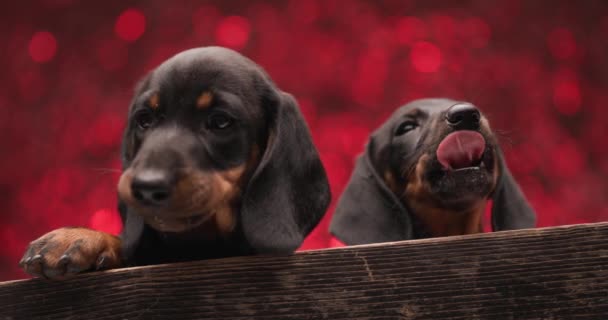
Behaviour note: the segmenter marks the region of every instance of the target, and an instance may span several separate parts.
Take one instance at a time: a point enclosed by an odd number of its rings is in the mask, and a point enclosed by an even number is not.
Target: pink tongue
[[[483,137],[480,133],[473,131],[458,131],[448,135],[439,145],[436,154],[439,162],[447,169],[457,169],[469,167],[477,165],[479,162],[485,149],[485,141]]]

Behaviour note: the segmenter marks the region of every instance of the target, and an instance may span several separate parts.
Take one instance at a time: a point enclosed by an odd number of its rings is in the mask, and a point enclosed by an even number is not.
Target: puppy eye
[[[399,136],[404,134],[418,127],[418,124],[415,122],[411,121],[407,121],[400,124],[395,133],[395,136]]]
[[[134,118],[135,121],[137,125],[141,130],[145,130],[149,128],[154,124],[155,120],[154,116],[152,113],[148,112],[141,112],[137,114],[136,114]]]
[[[228,128],[232,125],[234,121],[232,118],[225,114],[219,113],[215,113],[217,114],[213,114],[208,117],[208,122],[207,124],[209,129],[216,130],[223,130]]]

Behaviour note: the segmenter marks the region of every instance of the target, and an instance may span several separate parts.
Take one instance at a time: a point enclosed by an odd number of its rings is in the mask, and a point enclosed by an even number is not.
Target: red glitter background
[[[368,134],[398,106],[414,98],[441,96],[472,101],[484,111],[500,135],[511,168],[538,213],[539,227],[608,220],[608,166],[607,155],[608,58],[608,1],[591,1],[407,1],[302,0],[287,1],[105,1],[43,0],[39,1],[4,1],[0,15],[5,27],[0,30],[0,68],[0,134],[2,138],[0,164],[0,280],[26,277],[16,266],[28,242],[57,227],[78,224],[118,234],[121,227],[115,208],[115,186],[119,173],[119,144],[129,101],[136,81],[154,66],[183,49],[214,44],[234,48],[261,64],[281,88],[296,96],[310,126],[330,178],[334,200],[328,214],[302,249],[336,246],[326,231],[335,202],[349,177],[355,155],[361,151]]]

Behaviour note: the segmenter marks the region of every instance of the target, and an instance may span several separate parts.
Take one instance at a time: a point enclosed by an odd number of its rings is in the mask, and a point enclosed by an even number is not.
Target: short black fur
[[[305,122],[294,99],[290,95],[279,90],[263,70],[252,61],[233,51],[216,46],[189,50],[172,57],[143,79],[137,87],[130,111],[129,122],[123,138],[122,157],[124,170],[137,165],[169,169],[185,165],[176,159],[181,159],[204,171],[222,171],[250,161],[252,147],[258,148],[259,161],[254,169],[246,174],[244,188],[236,206],[236,225],[229,235],[210,237],[198,229],[182,232],[162,232],[148,225],[136,209],[121,200],[118,206],[124,226],[121,236],[124,259],[129,266],[253,254],[291,253],[298,248],[308,233],[317,225],[330,202],[330,191],[326,174]],[[214,135],[206,131],[198,136],[197,128],[208,121],[208,111],[191,111],[198,95],[205,90],[213,91],[214,103],[221,103],[223,112],[234,118],[233,132]],[[140,132],[137,127],[137,114],[152,92],[159,92],[159,123],[151,132]],[[165,150],[151,157],[156,150]],[[178,157],[166,150],[174,150]],[[171,145],[171,149],[162,149],[167,145]],[[140,152],[149,153],[145,158]],[[155,141],[146,143],[146,138]]]
[[[396,194],[387,184],[383,175],[386,168],[394,168],[393,172],[398,175],[409,169],[424,151],[436,149],[439,142],[448,132],[432,129],[433,121],[440,121],[438,115],[459,102],[447,99],[420,99],[402,106],[370,136],[363,154],[358,157],[352,174],[344,192],[339,200],[330,225],[330,233],[346,244],[351,245],[395,241],[429,237],[428,233],[412,213],[407,200]],[[493,201],[492,212],[492,226],[495,231],[535,227],[536,216],[509,170],[497,142],[489,145],[483,160],[488,167],[494,162],[494,155],[498,157],[497,165],[500,173],[491,197]],[[489,191],[489,180],[493,171],[483,174],[468,174],[465,180],[456,175],[444,180],[436,159],[430,159],[425,177],[436,197],[433,203],[436,207],[458,207],[460,199],[470,194],[474,196]],[[420,116],[424,118],[425,125],[414,135],[399,135],[407,123],[407,115],[416,109],[424,111]]]

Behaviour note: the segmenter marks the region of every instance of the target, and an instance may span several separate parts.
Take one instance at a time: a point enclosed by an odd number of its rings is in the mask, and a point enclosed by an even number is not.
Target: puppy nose
[[[454,105],[447,110],[446,115],[446,120],[448,124],[452,127],[457,130],[467,129],[470,130],[475,130],[479,128],[480,122],[480,113],[478,109],[471,104],[467,103],[463,103]]]
[[[158,206],[166,205],[170,199],[171,193],[171,183],[169,175],[164,172],[156,170],[145,170],[134,175],[131,186],[133,197],[143,204],[145,205]]]

